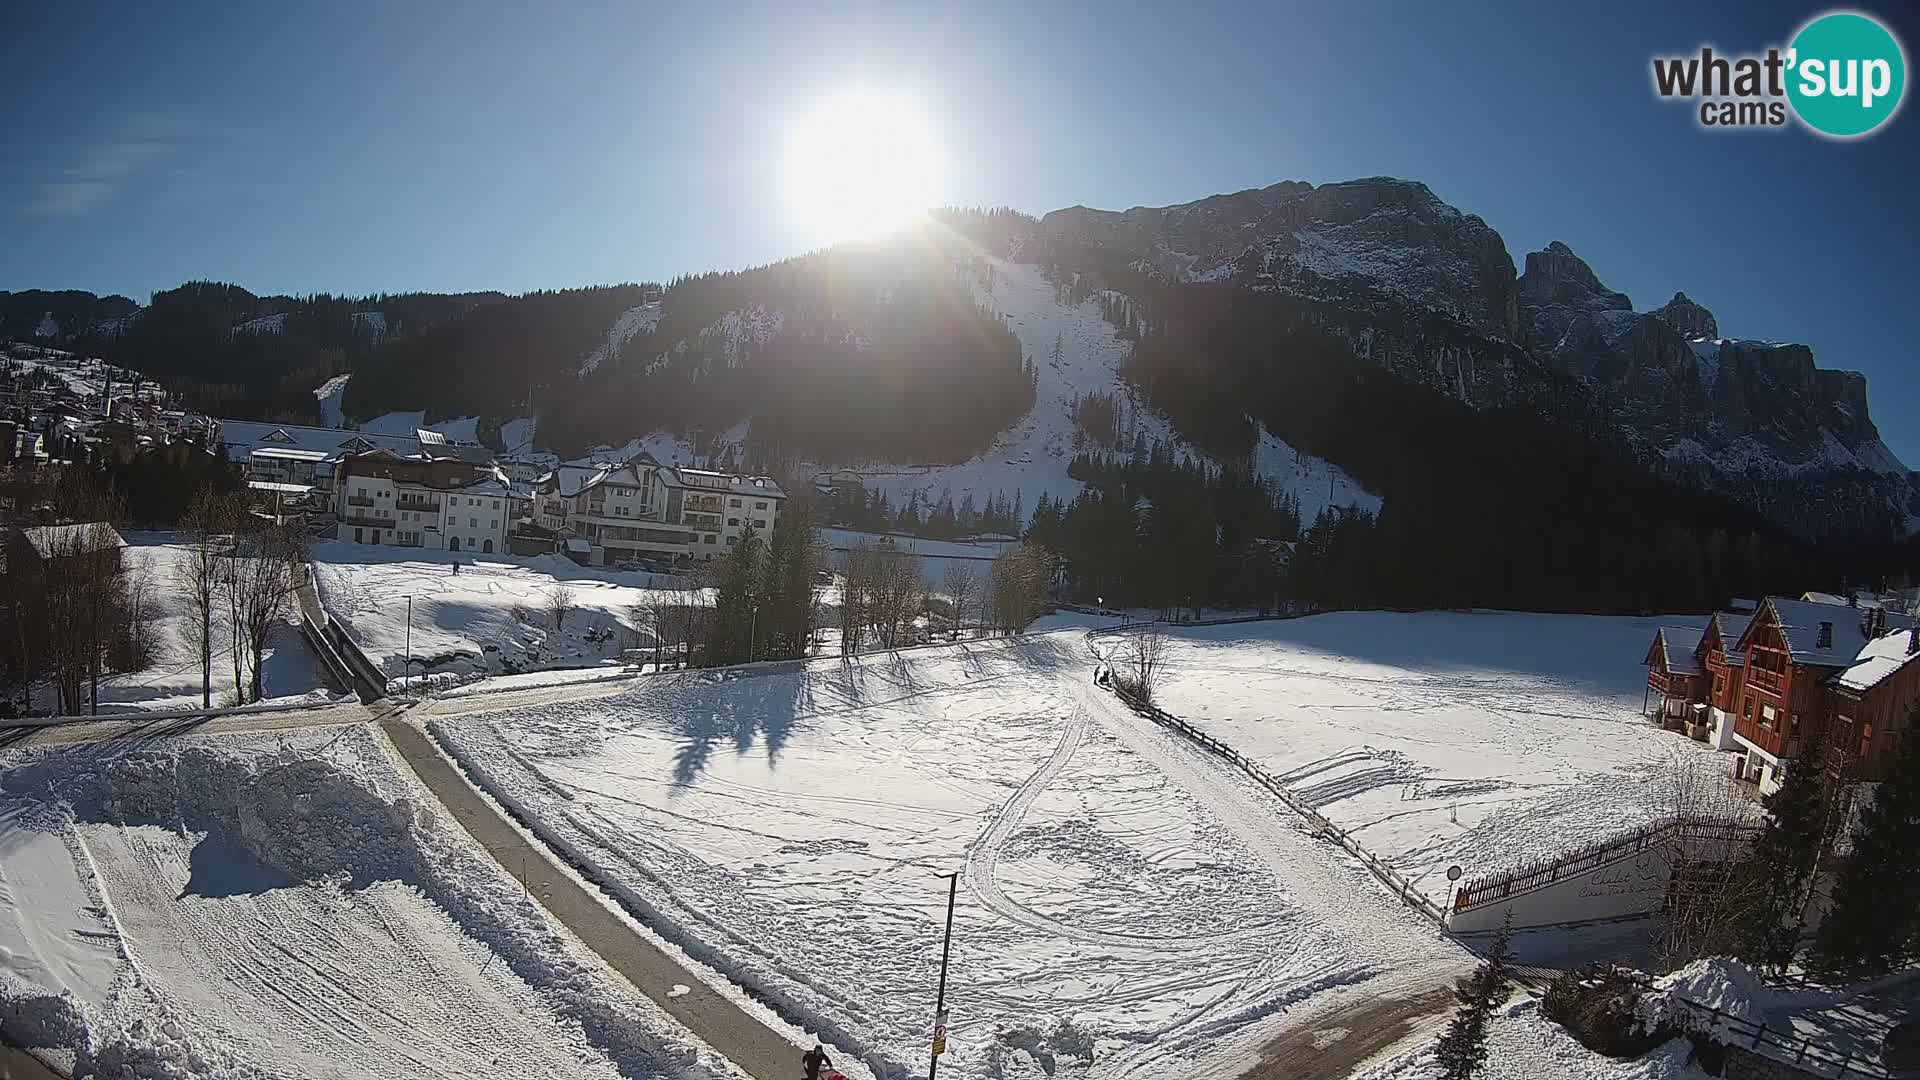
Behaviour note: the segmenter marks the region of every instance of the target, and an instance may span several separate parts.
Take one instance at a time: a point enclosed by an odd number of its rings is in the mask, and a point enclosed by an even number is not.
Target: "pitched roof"
[[[1710,618],[1708,629],[1718,635],[1718,643],[1728,664],[1737,667],[1744,666],[1745,654],[1739,649],[1739,645],[1754,617],[1751,611],[1717,612]]]
[[[1821,667],[1847,667],[1868,643],[1866,616],[1871,609],[1848,607],[1769,596],[1763,603],[1762,616],[1771,609],[1780,628],[1794,663]],[[1885,617],[1887,630],[1906,630],[1914,624],[1912,617],[1889,613]],[[1822,623],[1831,625],[1831,638],[1826,648],[1820,645]],[[1757,616],[1747,634],[1763,620]]]
[[[1833,678],[1833,683],[1841,688],[1857,692],[1868,690],[1909,665],[1920,663],[1920,652],[1909,652],[1912,630],[1891,630],[1866,643],[1856,657],[1854,663]]]
[[[1703,633],[1700,629],[1662,626],[1657,631],[1653,650],[1649,656],[1660,655],[1665,670],[1676,673],[1697,674],[1701,670],[1695,654]]]
[[[22,536],[38,558],[46,560],[62,556],[102,551],[126,546],[124,541],[112,526],[104,522],[32,527],[21,530]]]

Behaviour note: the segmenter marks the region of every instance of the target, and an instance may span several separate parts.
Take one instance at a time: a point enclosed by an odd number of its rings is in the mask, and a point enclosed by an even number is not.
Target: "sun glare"
[[[805,228],[827,242],[868,239],[893,231],[920,216],[933,204],[938,166],[938,151],[924,117],[904,101],[870,94],[849,94],[826,101],[805,116],[793,131],[787,153],[785,188],[794,213]]]

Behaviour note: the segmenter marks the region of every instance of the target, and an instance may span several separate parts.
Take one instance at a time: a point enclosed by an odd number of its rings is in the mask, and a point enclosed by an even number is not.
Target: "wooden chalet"
[[[1703,632],[1697,629],[1663,626],[1657,630],[1645,662],[1649,668],[1647,692],[1643,699],[1643,712],[1658,703],[1653,715],[1666,726],[1678,729],[1694,714],[1696,707],[1704,708],[1707,684],[1697,653]]]
[[[1828,764],[1855,779],[1875,782],[1885,779],[1885,764],[1899,738],[1913,737],[1920,726],[1920,625],[1905,630],[1889,629],[1870,639],[1853,664],[1832,679],[1829,687],[1835,711],[1828,746],[1840,756]]]
[[[1777,788],[1787,763],[1803,756],[1812,739],[1825,737],[1840,703],[1837,689],[1844,674],[1854,667],[1868,645],[1893,630],[1910,630],[1913,620],[1878,607],[1862,608],[1773,597],[1764,601],[1735,647],[1744,654],[1744,680],[1735,700],[1732,750],[1741,755],[1735,770],[1738,778],[1758,782],[1764,792]]]

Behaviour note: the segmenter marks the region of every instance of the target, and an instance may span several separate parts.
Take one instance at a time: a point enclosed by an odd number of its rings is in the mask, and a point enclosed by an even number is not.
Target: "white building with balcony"
[[[644,453],[625,463],[593,466],[563,466],[541,478],[533,490],[533,523],[561,538],[588,540],[593,565],[606,565],[632,561],[682,563],[714,559],[734,549],[749,532],[764,539],[770,534],[787,495],[771,478],[661,465]]]
[[[397,454],[389,450],[377,450],[348,457],[340,463],[336,479],[338,522],[336,538],[343,541],[488,554],[507,554],[510,528],[526,502],[526,494],[513,491],[504,473],[494,466],[455,458]]]

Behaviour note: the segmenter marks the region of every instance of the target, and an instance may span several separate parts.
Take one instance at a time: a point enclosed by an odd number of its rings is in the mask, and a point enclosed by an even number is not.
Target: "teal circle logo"
[[[1846,138],[1868,134],[1892,117],[1902,101],[1905,81],[1905,56],[1900,44],[1886,27],[1871,17],[1851,12],[1836,12],[1817,17],[1800,30],[1789,47],[1787,93],[1795,113],[1812,129],[1829,136]]]

